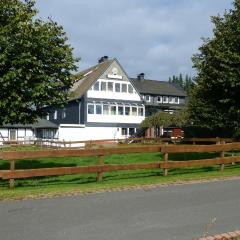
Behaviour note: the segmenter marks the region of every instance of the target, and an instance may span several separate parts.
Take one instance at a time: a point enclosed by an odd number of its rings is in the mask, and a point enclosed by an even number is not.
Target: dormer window
[[[151,100],[151,99],[150,95],[146,95],[145,98],[146,102],[150,102]]]
[[[176,97],[175,96],[174,101],[176,104],[179,104],[179,99],[180,98]]]
[[[157,96],[157,102],[160,103],[162,102],[162,97],[161,96]]]
[[[168,103],[168,97],[167,96],[163,96],[163,103]]]

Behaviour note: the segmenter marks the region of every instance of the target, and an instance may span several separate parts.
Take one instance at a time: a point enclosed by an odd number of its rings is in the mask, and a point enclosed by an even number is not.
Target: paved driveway
[[[5,240],[115,240],[174,240],[172,239],[183,240],[192,239],[201,235],[207,225],[212,219],[216,218],[216,222],[211,228],[209,233],[212,234],[231,231],[240,228],[240,180],[230,180],[214,182],[171,186],[152,189],[147,189],[105,193],[101,193],[85,196],[64,197],[60,198],[39,200],[32,200],[12,202],[0,202],[0,239]]]

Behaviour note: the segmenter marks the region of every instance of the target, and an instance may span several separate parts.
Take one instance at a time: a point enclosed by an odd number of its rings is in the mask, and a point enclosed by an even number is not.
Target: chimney
[[[101,57],[98,61],[98,63],[100,63],[104,62],[108,60],[108,56],[105,56]]]
[[[146,74],[143,73],[141,73],[137,75],[137,79],[141,81],[145,80],[144,79],[144,75]]]

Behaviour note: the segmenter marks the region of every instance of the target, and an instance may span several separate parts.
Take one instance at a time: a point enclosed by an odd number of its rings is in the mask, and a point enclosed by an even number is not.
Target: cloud
[[[184,74],[194,74],[192,67],[191,58],[201,44],[200,38],[211,36],[212,25],[210,21],[210,16],[218,14],[231,7],[231,1],[221,0],[147,0],[121,0],[117,1],[107,0],[87,0],[89,1],[77,0],[60,1],[54,0],[39,0],[37,4],[39,11],[39,16],[44,18],[50,16],[63,26],[69,37],[70,42],[74,48],[74,54],[82,59],[79,65],[79,69],[83,69],[96,63],[98,58],[104,55],[117,58],[130,76],[135,76],[141,72],[145,72],[147,77],[151,79],[167,80],[169,76],[182,72]]]

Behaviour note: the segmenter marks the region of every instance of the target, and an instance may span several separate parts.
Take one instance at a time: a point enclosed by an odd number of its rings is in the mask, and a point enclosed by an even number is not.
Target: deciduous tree
[[[203,45],[199,48],[199,52],[193,56],[193,62],[197,72],[196,80],[197,84],[189,103],[190,116],[194,125],[204,126],[214,128],[222,128],[239,129],[240,119],[240,0],[235,0],[233,4],[233,9],[225,12],[223,16],[219,15],[211,18],[214,25],[212,38],[204,39]]]
[[[0,93],[0,126],[4,123],[33,123],[38,117],[42,117],[45,113],[43,107],[50,105],[61,105],[66,101],[68,94],[66,90],[70,88],[73,82],[72,76],[72,72],[76,70],[76,61],[78,60],[73,57],[72,48],[67,42],[67,38],[63,28],[51,19],[44,21],[36,17],[37,12],[34,1],[30,0],[20,1],[22,0],[0,0],[0,84],[1,88]]]

